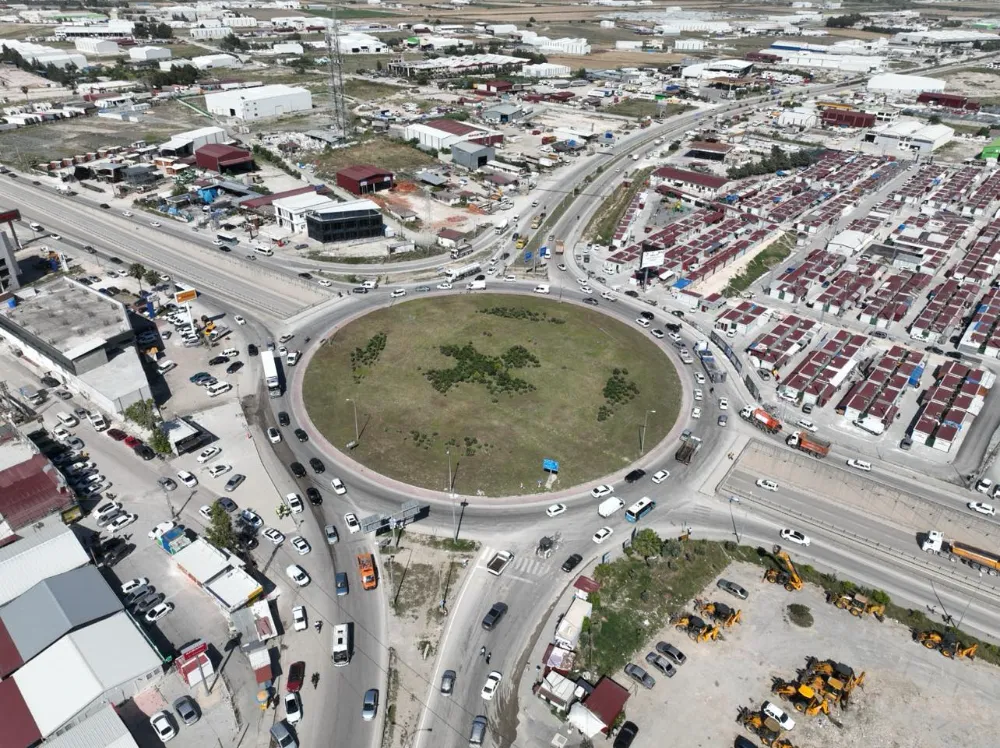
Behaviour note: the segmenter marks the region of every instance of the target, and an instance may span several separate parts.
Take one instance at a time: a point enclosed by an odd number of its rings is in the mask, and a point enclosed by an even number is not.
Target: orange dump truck
[[[374,590],[377,586],[377,581],[374,564],[374,560],[371,552],[357,555],[357,561],[363,589],[368,590]]]

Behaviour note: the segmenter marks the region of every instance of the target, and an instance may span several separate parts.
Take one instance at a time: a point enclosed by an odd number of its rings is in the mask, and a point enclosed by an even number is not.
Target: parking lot
[[[796,726],[783,735],[799,748],[836,745],[881,748],[922,748],[932,745],[957,745],[974,748],[996,745],[994,736],[998,721],[991,706],[1000,694],[994,666],[977,661],[952,661],[913,642],[906,627],[889,620],[882,624],[870,617],[862,621],[826,603],[821,590],[810,585],[795,593],[761,580],[759,567],[735,563],[723,575],[748,589],[749,599],[742,601],[717,589],[714,581],[700,594],[705,601],[722,602],[742,610],[742,623],[724,631],[721,640],[697,643],[670,625],[648,638],[648,651],[660,640],[675,644],[688,658],[671,679],[646,666],[643,650],[634,660],[655,676],[656,685],[647,691],[620,672],[614,678],[634,691],[626,706],[627,718],[641,726],[636,747],[658,744],[656,736],[670,735],[672,743],[695,748],[731,745],[738,734],[757,740],[734,721],[741,706],[759,707],[769,699],[792,715]],[[848,711],[834,707],[831,715],[810,717],[793,710],[788,702],[771,694],[772,679],[794,680],[810,656],[836,660],[866,673],[865,685],[853,693]],[[807,606],[814,620],[811,626],[803,629],[789,620],[787,606],[793,603]]]

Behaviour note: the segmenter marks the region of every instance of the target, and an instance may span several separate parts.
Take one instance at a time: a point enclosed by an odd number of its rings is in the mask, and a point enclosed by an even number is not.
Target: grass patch
[[[604,201],[600,207],[591,218],[584,233],[590,239],[598,244],[609,245],[614,237],[614,233],[621,219],[633,198],[644,186],[653,167],[648,167],[639,170],[631,175],[629,185],[623,189],[617,189],[608,197]]]
[[[611,114],[634,117],[638,119],[675,116],[691,109],[689,105],[677,104],[668,104],[662,105],[655,101],[640,99],[626,99],[603,109],[600,111]]]
[[[783,261],[790,255],[794,242],[790,235],[785,234],[753,258],[742,272],[732,278],[729,283],[723,290],[723,295],[730,299],[737,296],[748,288],[764,274]]]
[[[344,80],[344,92],[345,96],[360,100],[370,101],[382,99],[399,93],[403,93],[408,90],[400,86],[377,82],[349,78]]]
[[[488,294],[456,295],[432,299],[416,299],[375,311],[339,330],[318,352],[305,375],[304,396],[316,427],[335,444],[343,445],[355,438],[351,399],[356,401],[361,429],[360,444],[351,456],[373,470],[412,484],[439,490],[447,489],[450,451],[455,490],[462,494],[515,495],[537,491],[537,481],[549,477],[542,470],[542,459],[549,458],[560,462],[559,487],[576,485],[625,467],[638,456],[640,430],[646,410],[657,410],[656,418],[650,418],[646,444],[653,444],[667,434],[678,414],[680,391],[678,373],[644,334],[592,310],[541,299]],[[441,347],[468,343],[484,356],[499,357],[518,345],[538,360],[538,365],[514,370],[532,388],[488,388],[464,381],[442,392],[436,390],[425,374],[453,366],[456,360],[442,354]],[[616,404],[613,415],[602,422],[596,417],[607,381],[621,361],[628,361],[628,379],[637,386],[632,400]],[[378,332],[386,333],[386,344],[375,364],[360,382],[352,381],[351,352],[364,348]],[[536,313],[535,318],[479,313],[501,306]]]
[[[422,167],[437,163],[437,158],[406,143],[382,138],[368,141],[344,148],[326,150],[317,159],[317,173],[324,178],[333,178],[337,170],[356,164],[374,164],[392,171],[412,171]]]
[[[811,627],[814,622],[810,607],[796,603],[794,603],[787,606],[787,611],[789,619],[795,625],[805,628]]]
[[[415,620],[419,617],[415,613],[435,602],[442,583],[441,569],[431,564],[419,563],[408,563],[408,553],[397,553],[393,556],[387,558],[382,562],[388,572],[391,565],[391,574],[382,574],[382,582],[387,584],[392,581],[395,587],[389,591],[390,597],[390,604],[395,615],[401,617],[410,617]],[[402,557],[401,562],[395,559]]]
[[[480,547],[480,543],[474,540],[446,538],[440,538],[414,534],[410,536],[411,542],[415,540],[429,547],[452,552],[473,552],[478,551]]]

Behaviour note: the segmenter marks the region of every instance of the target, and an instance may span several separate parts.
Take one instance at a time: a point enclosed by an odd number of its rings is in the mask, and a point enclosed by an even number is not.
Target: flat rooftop
[[[102,346],[115,337],[131,330],[125,307],[120,303],[68,278],[61,278],[31,289],[37,292],[31,295],[23,290],[17,293],[17,305],[12,308],[5,307],[0,312],[27,333],[50,345],[72,361]]]

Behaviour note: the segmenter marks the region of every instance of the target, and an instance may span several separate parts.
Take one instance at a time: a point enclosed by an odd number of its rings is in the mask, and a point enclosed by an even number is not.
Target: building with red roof
[[[687,194],[714,199],[729,181],[726,177],[685,170],[669,166],[664,166],[654,171],[651,176],[651,183],[661,192],[668,191],[673,188]]]
[[[210,144],[202,146],[195,151],[195,162],[198,167],[221,173],[227,172],[229,173],[247,171],[254,167],[253,157],[249,151],[224,144]]]
[[[338,186],[349,191],[353,194],[360,196],[391,189],[393,185],[394,174],[390,171],[371,165],[352,165],[336,172],[336,182]]]

